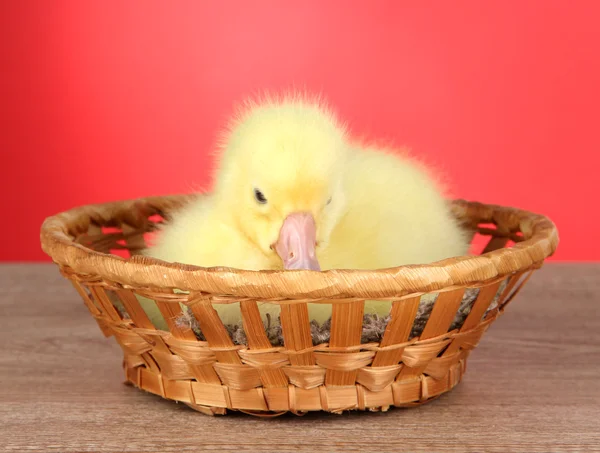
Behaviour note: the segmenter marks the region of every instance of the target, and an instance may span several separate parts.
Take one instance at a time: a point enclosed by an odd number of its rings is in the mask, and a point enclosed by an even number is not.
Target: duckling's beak
[[[316,257],[316,226],[315,221],[312,215],[308,213],[292,213],[284,221],[280,231],[278,240],[274,245],[275,250],[281,258],[286,270],[297,269],[313,270],[320,271],[320,266]]]

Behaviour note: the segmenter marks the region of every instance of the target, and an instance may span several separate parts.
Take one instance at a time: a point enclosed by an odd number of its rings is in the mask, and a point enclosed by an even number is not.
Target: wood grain
[[[600,384],[600,319],[596,315],[600,301],[600,264],[549,264],[535,275],[500,320],[495,322],[470,357],[465,378],[455,390],[420,408],[392,409],[388,413],[310,414],[303,417],[289,416],[266,420],[235,413],[222,417],[206,417],[181,404],[170,402],[122,384],[121,351],[113,338],[105,339],[74,288],[50,265],[0,265],[0,384],[0,451],[79,452],[130,452],[245,451],[276,452],[318,451],[337,452],[374,451],[388,452],[407,451],[565,452],[600,451]],[[42,284],[47,289],[42,298],[38,292]]]

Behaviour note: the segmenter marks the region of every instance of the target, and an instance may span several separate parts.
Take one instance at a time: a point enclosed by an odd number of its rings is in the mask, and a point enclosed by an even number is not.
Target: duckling
[[[349,136],[348,129],[321,98],[300,94],[289,94],[279,97],[246,102],[223,134],[217,154],[218,163],[213,190],[181,210],[163,229],[146,254],[163,260],[207,267],[222,266],[251,270],[307,269],[317,271],[336,268],[353,269],[373,269],[431,262],[468,253],[469,243],[467,236],[451,213],[440,185],[425,166],[393,150],[354,142]],[[239,306],[214,304],[225,324],[240,323]],[[321,322],[329,317],[331,306],[324,304],[310,305],[311,317]],[[389,310],[389,303],[366,301],[365,313]],[[278,316],[279,306],[266,303],[259,306],[263,315]],[[146,306],[155,322],[161,323],[159,311]]]

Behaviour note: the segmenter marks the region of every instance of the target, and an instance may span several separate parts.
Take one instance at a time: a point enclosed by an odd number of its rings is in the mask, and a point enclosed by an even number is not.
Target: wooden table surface
[[[127,452],[150,451],[168,452],[217,451],[279,452],[300,451],[351,452],[443,451],[534,452],[600,451],[600,264],[549,264],[536,274],[499,320],[489,329],[477,349],[471,354],[464,380],[455,390],[424,406],[408,409],[391,409],[388,413],[310,414],[300,418],[292,415],[273,419],[260,419],[237,413],[219,417],[204,416],[186,407],[122,384],[121,350],[113,339],[105,339],[71,285],[63,279],[52,264],[0,265],[0,451],[89,452]]]

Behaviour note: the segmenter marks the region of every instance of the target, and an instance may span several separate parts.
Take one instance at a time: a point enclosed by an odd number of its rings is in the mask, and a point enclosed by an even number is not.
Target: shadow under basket
[[[558,238],[555,225],[546,217],[517,209],[458,200],[452,202],[453,212],[473,234],[475,254],[434,263],[378,270],[282,271],[248,271],[226,268],[207,268],[169,263],[139,255],[150,235],[179,208],[193,199],[192,195],[148,198],[80,207],[46,219],[41,230],[42,247],[76,289],[105,336],[113,336],[123,350],[126,380],[135,386],[168,399],[180,401],[205,414],[225,414],[227,409],[265,416],[312,411],[385,410],[392,406],[407,407],[425,403],[457,386],[465,371],[467,358],[491,323],[499,316],[529,278],[556,249]],[[241,325],[233,327],[222,322],[218,304],[237,304]],[[309,308],[327,306],[330,316],[317,335]],[[141,302],[153,304],[165,321],[164,329],[156,325]],[[278,317],[265,322],[263,307],[277,308]],[[378,301],[381,316],[365,312],[371,301]],[[377,328],[365,334],[373,318]]]

